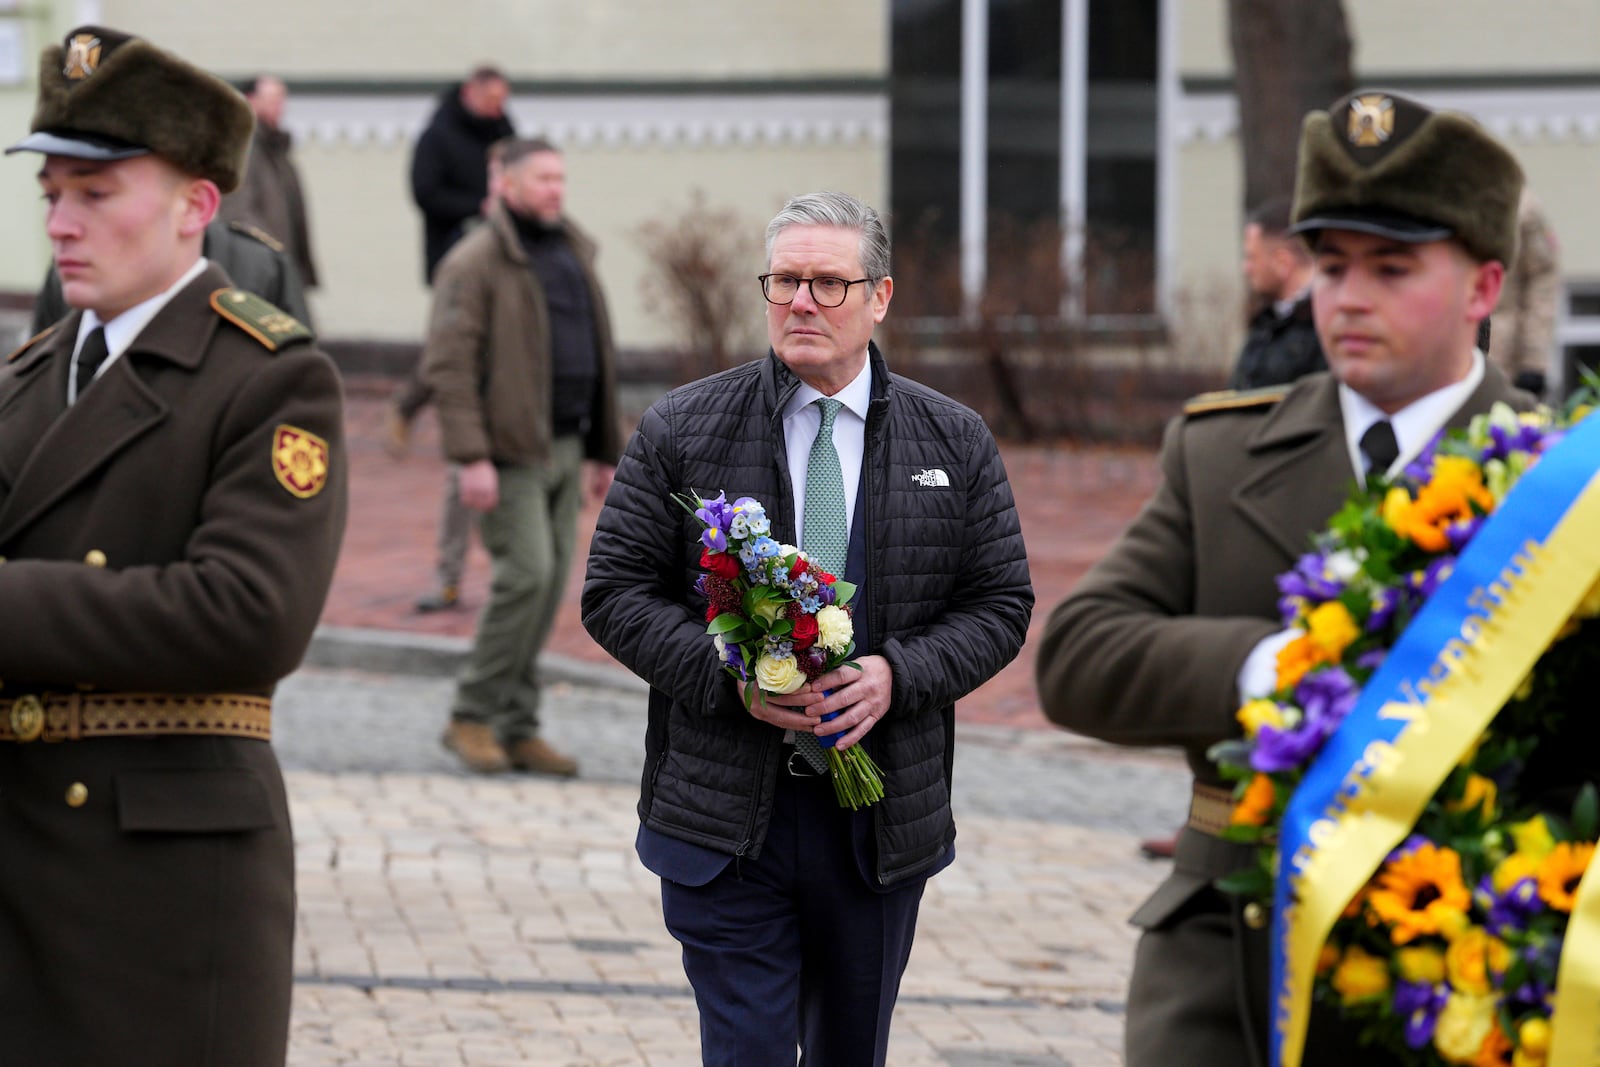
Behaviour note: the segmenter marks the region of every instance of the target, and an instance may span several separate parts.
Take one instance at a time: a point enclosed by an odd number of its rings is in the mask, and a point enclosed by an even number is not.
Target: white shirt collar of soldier
[[[107,355],[94,375],[97,379],[130,346],[140,333],[174,296],[206,269],[208,261],[203,255],[169,288],[105,322],[94,311],[86,310],[82,316],[74,348],[72,372],[68,374],[68,405],[76,401],[76,359],[85,339],[97,328],[104,326]]]
[[[1398,455],[1389,472],[1401,470],[1412,461],[1461,407],[1482,382],[1485,375],[1485,358],[1481,351],[1474,349],[1471,370],[1462,380],[1429,393],[1393,415],[1387,414],[1351,388],[1341,383],[1339,389],[1347,448],[1353,470],[1360,476],[1364,468],[1359,442],[1366,430],[1376,422],[1387,419],[1391,422],[1399,449]]]
[[[871,358],[864,360],[862,369],[852,381],[832,397],[843,405],[835,422],[833,439],[839,458],[848,514],[853,522],[864,454],[865,421],[871,398]],[[783,420],[788,468],[792,487],[797,541],[801,541],[805,498],[805,481],[811,448],[821,424],[821,412],[813,402],[825,395],[803,381],[784,409]]]

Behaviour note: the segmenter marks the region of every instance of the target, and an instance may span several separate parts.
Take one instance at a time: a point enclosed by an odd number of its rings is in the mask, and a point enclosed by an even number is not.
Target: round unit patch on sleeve
[[[309,432],[287,424],[280,424],[275,431],[271,458],[274,474],[282,486],[294,496],[304,499],[317,495],[326,484],[329,468],[329,453],[326,441]]]

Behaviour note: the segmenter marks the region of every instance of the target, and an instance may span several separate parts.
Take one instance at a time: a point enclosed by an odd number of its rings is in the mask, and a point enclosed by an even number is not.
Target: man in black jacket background
[[[1243,272],[1253,300],[1259,305],[1251,320],[1229,386],[1237,390],[1291,384],[1303,376],[1328,368],[1313,323],[1310,296],[1313,267],[1311,254],[1302,237],[1289,233],[1291,202],[1286,196],[1269,200],[1250,213],[1243,232]]]
[[[838,1067],[885,1063],[890,1020],[926,879],[952,861],[955,832],[950,804],[955,702],[1001,669],[1020,650],[1034,603],[1019,522],[999,451],[983,420],[963,405],[890,372],[871,338],[893,295],[888,237],[875,210],[843,193],[817,193],[793,198],[767,227],[767,274],[762,276],[771,353],[765,358],[675,390],[648,410],[623,456],[592,541],[582,605],[584,624],[600,644],[651,685],[638,854],[662,880],[664,921],[683,946],[685,971],[696,992],[705,1064],[794,1064],[797,1045],[809,1062]],[[721,669],[705,626],[706,599],[697,592],[700,526],[672,498],[674,493],[759,499],[772,522],[771,537],[814,552],[825,529],[846,581],[854,583],[855,660],[789,694],[744,702],[742,687]],[[826,776],[813,773],[795,737],[835,735],[841,748],[861,743],[883,770],[885,797],[870,809],[842,809]],[[824,521],[813,504],[825,495],[837,509]],[[825,478],[814,453],[838,456]]]
[[[439,262],[452,245],[462,236],[468,223],[485,215],[491,203],[489,198],[487,156],[489,146],[500,139],[514,135],[515,130],[504,109],[511,90],[505,75],[493,66],[475,68],[464,82],[446,91],[414,148],[411,169],[412,196],[423,215],[425,276],[430,285]]]

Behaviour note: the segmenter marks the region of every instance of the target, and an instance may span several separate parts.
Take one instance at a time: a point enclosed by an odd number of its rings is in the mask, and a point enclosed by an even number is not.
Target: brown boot
[[[382,437],[384,449],[392,458],[403,459],[409,454],[411,429],[410,420],[395,407],[391,406],[386,409]]]
[[[453,720],[440,740],[444,748],[455,753],[469,770],[482,774],[492,774],[504,772],[510,768],[511,762],[505,749],[500,744],[487,724],[457,720]]]
[[[509,757],[512,766],[518,769],[558,777],[575,777],[579,767],[576,760],[557,751],[541,738],[536,736],[513,742],[509,748]]]

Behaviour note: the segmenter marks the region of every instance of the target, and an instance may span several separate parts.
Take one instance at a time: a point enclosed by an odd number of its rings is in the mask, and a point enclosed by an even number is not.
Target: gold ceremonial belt
[[[1219,835],[1231,825],[1235,805],[1232,790],[1196,782],[1194,785],[1187,825],[1191,828],[1213,836]]]
[[[113,693],[41,693],[0,700],[0,743],[56,742],[101,737],[142,737],[172,735],[203,735],[239,737],[271,740],[271,699],[266,697],[232,694]]]

